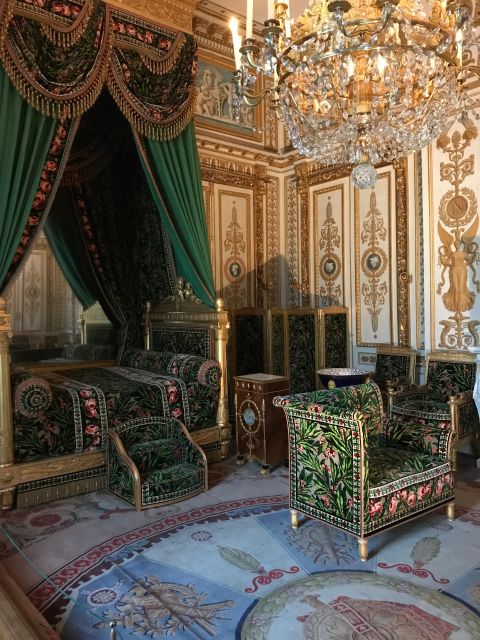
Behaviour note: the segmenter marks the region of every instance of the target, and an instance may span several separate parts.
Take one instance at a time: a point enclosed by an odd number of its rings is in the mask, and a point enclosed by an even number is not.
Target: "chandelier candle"
[[[247,0],[247,37],[243,45],[237,29],[236,68],[234,75],[233,110],[238,123],[245,125],[245,106],[252,109],[267,98],[285,126],[293,146],[305,156],[327,164],[353,164],[352,181],[359,188],[372,187],[377,175],[373,164],[393,161],[425,147],[448,128],[453,119],[471,108],[471,101],[463,87],[470,74],[480,77],[480,66],[463,66],[463,51],[478,46],[472,35],[472,21],[467,7],[461,4],[462,0],[435,0],[420,2],[416,0],[311,0],[309,7],[295,19],[290,17],[289,1],[268,2],[268,18],[264,23],[261,44],[253,39],[253,0]],[[262,86],[264,76],[271,79]]]

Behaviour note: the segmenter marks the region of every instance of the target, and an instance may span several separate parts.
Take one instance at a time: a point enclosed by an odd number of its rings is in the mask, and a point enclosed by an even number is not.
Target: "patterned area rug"
[[[370,561],[359,562],[355,538],[313,520],[304,520],[296,533],[289,526],[287,470],[278,469],[266,477],[259,475],[259,467],[253,463],[240,468],[231,463],[212,466],[209,492],[178,504],[137,513],[104,491],[26,510],[4,513],[1,518],[0,559],[63,640],[108,640],[112,621],[116,623],[117,639],[144,638],[274,640],[292,639],[319,640],[478,640],[480,636],[480,488],[472,464],[457,485],[457,518],[450,524],[442,510],[370,539]]]

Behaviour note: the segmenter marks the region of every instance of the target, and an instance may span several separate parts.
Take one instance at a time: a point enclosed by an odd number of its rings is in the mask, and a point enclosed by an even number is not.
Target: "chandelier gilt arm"
[[[274,16],[265,21],[260,44],[252,36],[252,0],[247,0],[247,38],[243,44],[235,26],[236,70],[234,74],[233,111],[238,123],[247,125],[246,110],[255,108],[267,97],[284,124],[293,146],[306,156],[328,164],[355,163],[352,179],[359,188],[372,186],[376,179],[375,163],[394,160],[424,147],[441,134],[458,112],[466,109],[468,105],[461,76],[467,73],[480,77],[480,66],[463,67],[463,51],[477,45],[473,38],[471,16],[461,0],[350,0],[311,0],[309,7],[295,19],[290,18],[289,1],[274,2],[270,14]]]

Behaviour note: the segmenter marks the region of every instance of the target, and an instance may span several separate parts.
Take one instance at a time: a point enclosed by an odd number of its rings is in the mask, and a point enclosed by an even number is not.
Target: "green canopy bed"
[[[213,338],[210,355],[220,361],[222,375],[217,425],[225,454],[229,431],[226,392],[226,348],[228,317],[215,295],[194,127],[192,120],[195,94],[196,44],[191,34],[149,22],[99,0],[0,0],[0,296],[25,260],[40,229],[44,229],[65,276],[85,308],[98,299],[115,330],[119,359],[124,349],[144,347],[144,306],[147,301],[159,302],[173,296],[179,274],[190,283],[201,304],[194,309],[175,304],[171,316],[158,316],[160,322],[170,318],[177,332],[204,320]],[[15,459],[9,360],[10,320],[0,297],[0,508],[13,506],[17,487],[26,482],[47,481],[67,468],[79,473],[104,465],[104,451],[20,463]]]

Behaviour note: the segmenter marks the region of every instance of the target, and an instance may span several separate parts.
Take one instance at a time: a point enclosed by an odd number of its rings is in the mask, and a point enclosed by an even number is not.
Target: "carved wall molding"
[[[263,284],[265,290],[266,304],[267,308],[280,307],[281,289],[281,282],[280,261],[281,257],[280,248],[280,213],[279,209],[278,198],[280,191],[280,179],[271,177],[266,186],[266,192],[267,196],[266,201],[266,240],[267,244],[266,251],[266,280]]]
[[[162,3],[155,0],[108,0],[108,5],[137,16],[145,20],[149,20],[158,24],[189,33],[193,33],[192,26],[192,21],[196,0],[162,0]]]
[[[256,180],[254,194],[254,211],[256,239],[256,265],[257,287],[257,300],[256,305],[263,308],[265,301],[265,291],[264,287],[266,282],[265,265],[264,225],[265,197],[267,191],[266,186],[266,167],[262,166],[255,166]]]
[[[408,165],[406,159],[402,159],[393,165],[395,170],[395,196],[396,218],[396,234],[397,246],[396,250],[397,268],[398,338],[398,345],[407,347],[410,346],[410,320],[409,297],[409,287],[411,280],[409,273],[408,218],[409,220],[408,203]]]
[[[286,232],[288,272],[288,288],[287,307],[293,307],[300,306],[301,302],[301,291],[299,261],[299,253],[298,238],[299,237],[297,179],[293,176],[288,176],[284,182],[285,187],[286,211]]]

